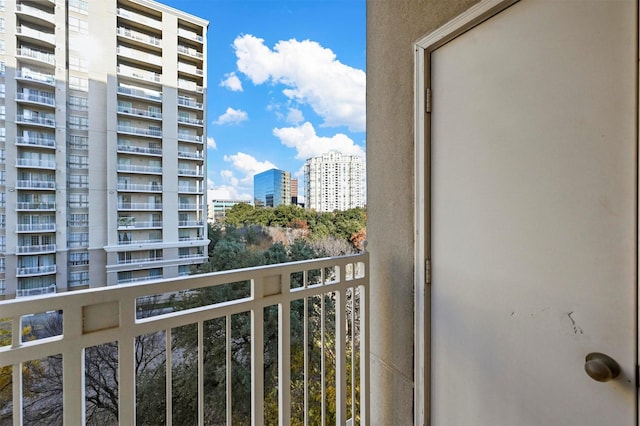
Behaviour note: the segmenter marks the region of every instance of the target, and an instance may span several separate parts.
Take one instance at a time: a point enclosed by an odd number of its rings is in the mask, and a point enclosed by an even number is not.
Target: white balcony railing
[[[17,224],[17,232],[56,232],[56,223],[31,223],[29,224]]]
[[[55,43],[55,35],[51,33],[47,33],[40,31],[25,26],[21,26],[16,29],[16,34],[39,40],[54,45]]]
[[[16,289],[16,297],[23,297],[34,296],[47,295],[52,294],[56,292],[56,284],[52,284],[47,286],[23,289]]]
[[[143,184],[122,183],[118,183],[117,188],[120,191],[126,191],[157,192],[162,192],[162,185],[153,183]]]
[[[15,274],[19,277],[29,276],[36,275],[41,275],[52,274],[56,273],[56,265],[46,265],[48,266],[26,267],[18,267]]]
[[[46,137],[24,136],[17,136],[16,139],[16,145],[25,146],[38,146],[42,147],[55,148],[55,138],[51,137]]]
[[[57,414],[57,423],[83,424],[101,419],[102,423],[130,425],[155,414],[161,423],[192,424],[369,424],[369,286],[368,253],[357,255],[320,259],[138,283],[52,294],[42,297],[0,301],[3,320],[0,324],[11,333],[0,348],[0,370],[12,376],[9,400],[1,402],[4,417],[14,424],[26,424],[36,417],[45,425]],[[31,392],[28,366],[34,360],[39,372],[50,372],[61,388],[59,392]],[[115,408],[111,413],[95,404],[96,386],[114,396]],[[37,321],[60,325],[47,333],[24,335],[27,325],[38,332]],[[160,377],[154,388],[152,402],[144,392],[143,384],[151,377]],[[149,351],[156,354],[152,361],[141,362],[141,357],[149,355]],[[194,391],[180,393],[186,386]]]
[[[155,29],[159,29],[162,28],[162,22],[159,20],[145,16],[143,15],[126,9],[118,8],[117,11],[117,15],[124,18],[134,21],[138,23],[146,25]]]
[[[55,55],[52,53],[23,47],[17,49],[17,56],[22,57],[26,57],[40,61],[46,63],[50,65],[55,65]]]
[[[23,69],[25,70],[20,70],[16,71],[16,79],[22,79],[34,81],[46,84],[52,86],[56,85],[56,80],[54,74],[49,74]]]
[[[161,39],[139,32],[122,27],[117,27],[117,34],[121,36],[125,37],[155,46],[160,46],[161,42]]]
[[[178,105],[181,106],[198,109],[203,109],[203,104],[192,99],[184,96],[179,96],[178,101]]]
[[[25,14],[34,17],[41,19],[49,23],[54,23],[55,19],[54,14],[43,10],[22,4],[16,4],[16,12]]]
[[[53,95],[49,96],[43,96],[34,94],[18,92],[16,95],[16,100],[21,101],[26,101],[43,105],[51,106],[55,106],[55,98]]]
[[[137,88],[122,86],[118,86],[117,92],[121,94],[133,96],[144,99],[148,100],[157,101],[162,101],[162,92],[150,90],[151,89],[145,89]]]
[[[141,109],[131,108],[124,106],[118,105],[118,112],[126,114],[146,117],[151,118],[162,119],[162,113],[146,110]]]
[[[197,41],[201,43],[204,41],[204,37],[192,31],[187,30],[182,28],[178,28],[178,36],[181,37],[187,38],[191,40]]]

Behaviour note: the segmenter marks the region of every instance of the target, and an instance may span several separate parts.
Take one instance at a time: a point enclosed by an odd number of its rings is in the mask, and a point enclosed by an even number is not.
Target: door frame
[[[431,248],[430,235],[430,186],[430,167],[431,123],[429,110],[430,104],[430,53],[467,31],[508,8],[521,0],[482,0],[472,7],[414,43],[414,201],[414,230],[415,234],[414,247],[414,425],[429,425],[431,392],[430,381],[431,316],[430,269]],[[640,197],[640,188],[637,168],[636,173],[636,247],[640,246],[638,235],[640,224],[638,201]],[[638,268],[639,260],[636,260],[636,334],[640,321],[640,304]],[[640,119],[640,109],[637,102],[640,97],[640,76],[636,65],[637,84],[636,109],[639,116],[636,120],[636,156],[638,156],[638,123]],[[640,412],[640,393],[636,391],[636,424],[639,424]],[[637,334],[636,341],[636,363],[640,364],[639,338]],[[636,26],[640,28],[638,16]],[[637,373],[637,386],[640,378]],[[635,164],[639,164],[638,157]]]

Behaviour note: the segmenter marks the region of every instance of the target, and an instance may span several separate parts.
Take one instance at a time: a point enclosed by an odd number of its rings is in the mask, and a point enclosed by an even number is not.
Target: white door
[[[433,51],[430,56],[431,114],[430,212],[432,273],[431,296],[431,425],[631,425],[636,423],[637,298],[636,205],[637,90],[636,1],[576,1],[522,0]],[[622,367],[619,378],[599,383],[585,373],[585,356],[594,352],[607,354]]]

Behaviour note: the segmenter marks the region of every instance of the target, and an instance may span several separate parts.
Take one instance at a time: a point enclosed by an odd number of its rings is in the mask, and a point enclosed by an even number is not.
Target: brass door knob
[[[620,366],[613,358],[601,353],[591,353],[586,356],[585,365],[585,372],[593,379],[600,382],[606,382],[614,379],[620,375]]]

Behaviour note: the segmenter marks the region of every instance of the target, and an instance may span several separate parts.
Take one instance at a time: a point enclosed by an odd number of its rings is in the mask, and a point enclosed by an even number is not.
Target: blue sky
[[[209,198],[252,199],[254,174],[274,167],[292,172],[292,177],[299,177],[302,191],[302,169],[305,159],[335,148],[347,154],[365,155],[365,0],[159,0],[164,4],[208,20],[208,70],[207,117]]]

